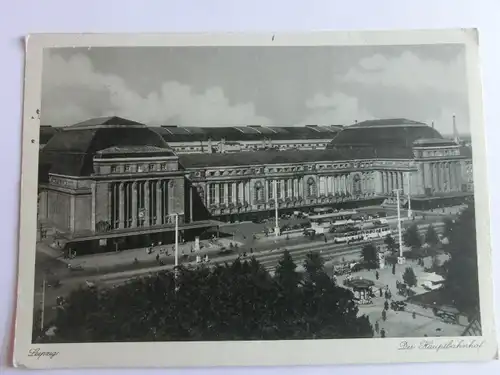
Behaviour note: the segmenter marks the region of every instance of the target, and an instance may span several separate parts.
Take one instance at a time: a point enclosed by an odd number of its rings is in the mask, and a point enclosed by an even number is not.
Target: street
[[[348,244],[336,244],[332,241],[325,242],[323,236],[318,236],[313,240],[300,235],[300,237],[287,240],[283,237],[263,243],[257,244],[251,240],[229,255],[212,254],[210,258],[210,264],[230,262],[246,253],[247,258],[253,256],[268,270],[272,272],[285,250],[289,251],[297,264],[299,268],[308,253],[314,251],[320,252],[327,264],[336,261],[355,261],[359,259],[363,245],[370,242],[376,245],[383,244],[384,238]],[[118,268],[111,272],[103,270],[103,272],[70,271],[62,261],[51,258],[37,251],[37,264],[40,256],[41,267],[37,267],[37,275],[35,279],[35,306],[41,306],[43,278],[47,268],[50,267],[50,277],[58,278],[62,285],[58,287],[47,287],[45,294],[45,304],[47,308],[55,305],[57,296],[67,296],[71,291],[81,287],[85,287],[87,281],[101,285],[115,285],[123,283],[133,278],[164,270],[169,270],[173,268],[173,262],[160,266],[155,260],[155,253],[151,254],[151,263],[143,264],[131,269],[130,264],[127,269],[118,271]],[[245,228],[251,228],[262,224],[246,223],[230,226],[236,229]],[[196,262],[191,260],[180,264],[189,265],[196,265]],[[424,223],[419,231],[423,234],[426,228]]]

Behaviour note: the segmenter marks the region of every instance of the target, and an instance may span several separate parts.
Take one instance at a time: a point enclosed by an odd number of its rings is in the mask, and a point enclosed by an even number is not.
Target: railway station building
[[[243,221],[274,214],[276,206],[282,213],[319,207],[351,208],[372,205],[396,205],[394,190],[399,189],[403,208],[411,198],[412,208],[428,208],[459,203],[473,196],[472,151],[455,140],[446,139],[432,127],[422,123],[403,119],[376,120],[357,123],[334,132],[329,130],[328,144],[322,149],[277,149],[272,147],[249,151],[213,152],[177,153],[169,144],[163,130],[117,117],[94,119],[59,129],[40,151],[38,225],[62,237],[68,243],[89,247],[94,251],[106,251],[117,247],[138,247],[149,241],[173,242],[175,216],[184,238],[198,236],[226,221]]]

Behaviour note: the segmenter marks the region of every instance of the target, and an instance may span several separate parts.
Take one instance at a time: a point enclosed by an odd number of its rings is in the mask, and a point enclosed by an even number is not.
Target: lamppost
[[[409,170],[407,174],[408,184],[408,195],[407,193],[408,201],[408,217],[410,220],[412,216],[411,203],[411,173]]]
[[[174,239],[175,237],[174,253],[174,260],[175,270],[176,270],[179,264],[178,249],[178,230],[179,232],[178,223],[178,215],[177,213],[173,213],[168,216],[170,216],[174,217],[175,229],[175,234]]]
[[[280,235],[279,221],[278,210],[278,206],[277,187],[277,180],[274,180],[274,189],[275,207],[275,235],[278,236]]]
[[[179,259],[178,250],[178,215],[177,213],[173,213],[168,215],[171,217],[174,217],[175,228],[175,232],[174,239],[175,237],[174,250],[174,274],[175,292],[177,292],[179,288],[177,284],[178,272]]]
[[[402,237],[401,219],[400,200],[400,189],[395,189],[396,196],[397,202],[397,209],[398,229],[399,250],[398,264],[404,264],[405,260],[403,252]]]

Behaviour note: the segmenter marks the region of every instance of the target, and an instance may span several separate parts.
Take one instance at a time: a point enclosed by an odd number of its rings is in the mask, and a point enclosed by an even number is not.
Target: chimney
[[[457,116],[453,115],[453,134],[454,140],[457,144],[461,141],[460,140],[456,125],[456,117]]]

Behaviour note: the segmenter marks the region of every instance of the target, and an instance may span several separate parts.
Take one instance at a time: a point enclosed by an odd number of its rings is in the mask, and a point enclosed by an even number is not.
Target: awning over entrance
[[[66,235],[64,239],[69,242],[76,242],[94,240],[115,238],[132,236],[152,234],[163,232],[171,232],[175,231],[175,226],[171,224],[162,226],[139,228],[134,228],[118,229],[107,232],[99,233],[83,233],[73,236]],[[217,227],[221,226],[224,223],[214,220],[206,220],[202,221],[198,221],[190,223],[179,224],[179,231],[194,229]]]

